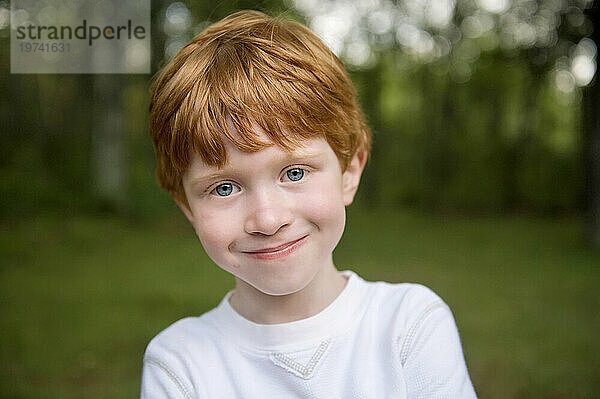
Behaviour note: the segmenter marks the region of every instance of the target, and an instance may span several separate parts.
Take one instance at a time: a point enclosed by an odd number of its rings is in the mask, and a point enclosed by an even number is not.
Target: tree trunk
[[[99,199],[102,206],[110,210],[122,211],[125,204],[125,183],[123,110],[121,94],[124,86],[125,80],[123,75],[98,74],[93,77],[93,102],[94,106],[92,112],[93,124],[91,158],[91,166],[94,195]]]

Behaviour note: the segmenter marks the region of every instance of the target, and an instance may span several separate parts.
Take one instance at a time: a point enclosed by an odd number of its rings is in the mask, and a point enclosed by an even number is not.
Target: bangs
[[[336,101],[330,94],[319,92],[315,76],[302,68],[302,63],[288,58],[283,60],[275,53],[243,43],[226,42],[220,45],[210,66],[199,78],[177,112],[175,130],[189,130],[192,150],[198,154],[206,164],[221,167],[227,162],[223,138],[228,140],[241,151],[254,152],[274,144],[286,150],[291,150],[299,145],[301,141],[324,135],[330,121],[336,117],[334,110],[327,105]],[[258,125],[265,135],[255,131],[253,126]]]

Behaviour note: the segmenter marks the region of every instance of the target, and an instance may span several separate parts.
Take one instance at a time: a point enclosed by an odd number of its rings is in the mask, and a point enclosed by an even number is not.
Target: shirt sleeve
[[[418,305],[419,310],[415,319],[411,320],[409,327],[399,341],[400,351],[400,359],[406,378],[408,399],[472,399],[477,397],[471,382],[463,355],[459,334],[454,319],[450,310],[444,302],[432,292],[424,287],[419,287],[427,300],[418,302],[427,304],[423,307]]]
[[[185,385],[183,381],[162,361],[153,357],[145,356],[142,374],[141,390],[140,399],[193,399],[190,390]]]

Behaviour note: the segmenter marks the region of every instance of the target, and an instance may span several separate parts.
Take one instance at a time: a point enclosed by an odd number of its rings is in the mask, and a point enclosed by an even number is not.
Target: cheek
[[[220,266],[227,262],[229,251],[228,247],[233,240],[233,232],[231,228],[234,222],[233,220],[221,217],[217,214],[204,214],[201,211],[197,220],[193,227],[207,255],[216,263]]]
[[[301,205],[303,212],[311,222],[318,226],[321,231],[337,236],[341,237],[345,224],[345,208],[341,189],[341,185],[336,180],[327,184],[322,185],[319,187],[326,187],[326,189],[317,190],[311,197],[309,201],[303,201]]]

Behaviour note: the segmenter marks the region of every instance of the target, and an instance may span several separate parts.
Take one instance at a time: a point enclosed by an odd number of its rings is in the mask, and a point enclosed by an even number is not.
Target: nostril
[[[250,234],[273,235],[290,224],[292,221],[291,213],[290,215],[287,211],[283,212],[276,212],[273,210],[261,209],[248,216],[245,226],[246,232]]]

